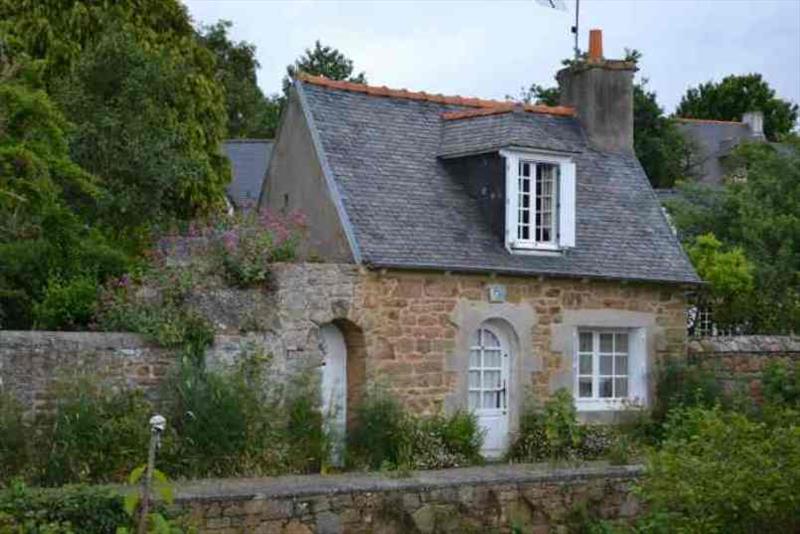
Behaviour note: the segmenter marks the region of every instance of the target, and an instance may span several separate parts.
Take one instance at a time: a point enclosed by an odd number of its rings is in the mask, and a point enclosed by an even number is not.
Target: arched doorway
[[[508,445],[509,425],[509,386],[511,382],[511,348],[507,336],[500,330],[486,321],[477,328],[471,336],[468,369],[468,409],[477,416],[479,425],[484,433],[483,455],[490,458],[501,456]]]
[[[344,462],[344,454],[348,429],[352,426],[354,419],[354,408],[359,405],[363,392],[366,375],[365,368],[366,347],[362,330],[352,322],[345,320],[336,320],[320,327],[320,347],[323,358],[321,378],[321,407],[324,419],[325,430],[331,443],[331,465],[341,466]]]

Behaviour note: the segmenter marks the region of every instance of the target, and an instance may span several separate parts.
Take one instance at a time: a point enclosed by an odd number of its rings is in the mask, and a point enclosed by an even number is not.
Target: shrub
[[[0,442],[0,487],[13,477],[21,474],[29,460],[29,450],[28,446],[31,436],[28,428],[23,419],[23,412],[21,404],[9,394],[0,391]]]
[[[786,363],[780,362],[771,362],[766,368],[763,373],[762,380],[762,391],[765,402],[777,405],[792,405],[796,406],[800,405],[800,372],[795,368],[790,368]]]
[[[270,275],[269,264],[274,262],[291,261],[295,256],[295,251],[304,223],[301,215],[297,212],[285,219],[265,211],[261,213],[253,210],[228,221],[221,235],[217,234],[215,241],[215,250],[226,279],[231,285],[239,287],[250,287],[258,285],[268,284]]]
[[[42,455],[39,482],[49,486],[80,482],[110,482],[123,480],[128,472],[145,460],[149,435],[147,422],[152,413],[151,407],[140,391],[124,390],[115,391],[110,387],[98,384],[96,377],[80,376],[68,382],[64,381],[55,389],[59,400],[55,415],[40,422],[42,427],[37,440],[37,451]]]
[[[622,464],[634,450],[633,444],[614,427],[609,425],[579,425],[577,418],[577,414],[571,393],[565,389],[560,389],[540,407],[536,402],[529,401],[521,414],[519,430],[514,439],[507,454],[509,460],[520,462],[536,462],[546,460],[592,460],[605,457]]]
[[[480,450],[484,439],[474,415],[464,412],[457,412],[449,416],[416,417],[408,413],[397,400],[377,387],[369,393],[356,410],[354,430],[348,437],[348,461],[354,466],[376,469],[427,469],[453,467],[481,463]]]
[[[36,328],[49,330],[70,329],[75,329],[89,324],[95,314],[98,290],[98,285],[95,277],[83,274],[67,280],[57,276],[51,276],[44,291],[44,295],[41,301],[33,305],[33,315]]]
[[[129,525],[129,520],[123,508],[123,499],[106,488],[79,486],[67,486],[56,489],[32,489],[17,481],[8,489],[0,491],[0,533],[61,534],[113,534],[118,526]]]
[[[776,420],[782,423],[770,425],[752,420],[741,414],[716,408],[691,407],[678,409],[670,413],[665,426],[666,437],[661,447],[649,456],[646,475],[640,489],[650,511],[646,521],[656,518],[667,521],[672,531],[695,532],[794,532],[800,528],[800,496],[797,491],[800,486],[800,429],[797,425],[798,416],[787,409],[785,417]]]

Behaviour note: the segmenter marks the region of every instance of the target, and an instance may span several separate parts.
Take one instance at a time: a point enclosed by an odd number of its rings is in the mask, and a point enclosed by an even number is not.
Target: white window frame
[[[646,334],[644,328],[579,327],[575,330],[574,339],[573,362],[573,395],[578,411],[614,411],[646,406],[647,400],[646,362],[647,361]],[[627,334],[628,338],[627,357],[628,361],[627,378],[627,393],[626,397],[606,398],[599,396],[600,368],[600,334]],[[593,397],[580,397],[580,378],[590,376],[580,373],[580,334],[591,332],[593,337],[592,356]],[[622,374],[611,371],[613,375],[618,376]]]
[[[575,224],[575,163],[569,156],[516,149],[517,150],[501,150],[500,155],[506,160],[506,192],[505,243],[509,252],[516,253],[558,254],[564,249],[574,246]],[[536,241],[536,174],[535,165],[540,163],[558,166],[552,190],[553,196],[552,230],[551,239],[547,241]],[[519,184],[522,163],[531,164],[530,188],[531,198],[529,205],[529,239],[520,239],[517,234],[520,225]]]

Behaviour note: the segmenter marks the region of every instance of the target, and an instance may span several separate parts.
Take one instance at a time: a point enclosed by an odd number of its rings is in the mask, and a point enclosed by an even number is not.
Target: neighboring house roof
[[[272,151],[274,142],[268,139],[231,139],[224,142],[224,152],[231,162],[232,170],[232,179],[227,189],[228,196],[237,208],[255,205],[258,201]]]
[[[333,184],[334,201],[343,205],[345,230],[353,236],[356,259],[370,266],[383,267],[553,275],[693,283],[699,280],[669,226],[641,166],[633,154],[602,153],[589,147],[578,122],[569,108],[530,107],[528,113],[482,113],[478,111],[509,103],[392,90],[305,76],[295,83],[323,168]],[[442,155],[490,152],[508,144],[540,147],[569,153],[577,164],[577,246],[559,257],[509,254],[458,177],[449,172]]]
[[[700,119],[676,118],[679,130],[693,142],[693,159],[699,167],[697,171],[699,182],[711,185],[722,185],[725,170],[720,159],[726,156],[743,140],[754,140],[754,135],[749,125],[743,122],[725,121]]]

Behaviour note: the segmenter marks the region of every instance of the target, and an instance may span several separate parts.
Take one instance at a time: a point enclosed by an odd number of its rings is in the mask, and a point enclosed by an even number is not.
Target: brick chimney
[[[759,111],[752,111],[743,113],[742,122],[749,127],[752,139],[765,140],[763,125],[764,119],[763,112]]]
[[[620,60],[611,60],[603,58],[602,31],[598,29],[590,29],[588,57],[559,71],[556,76],[560,89],[560,104],[574,107],[591,145],[599,150],[611,152],[633,152],[633,77],[637,68],[635,62]]]

